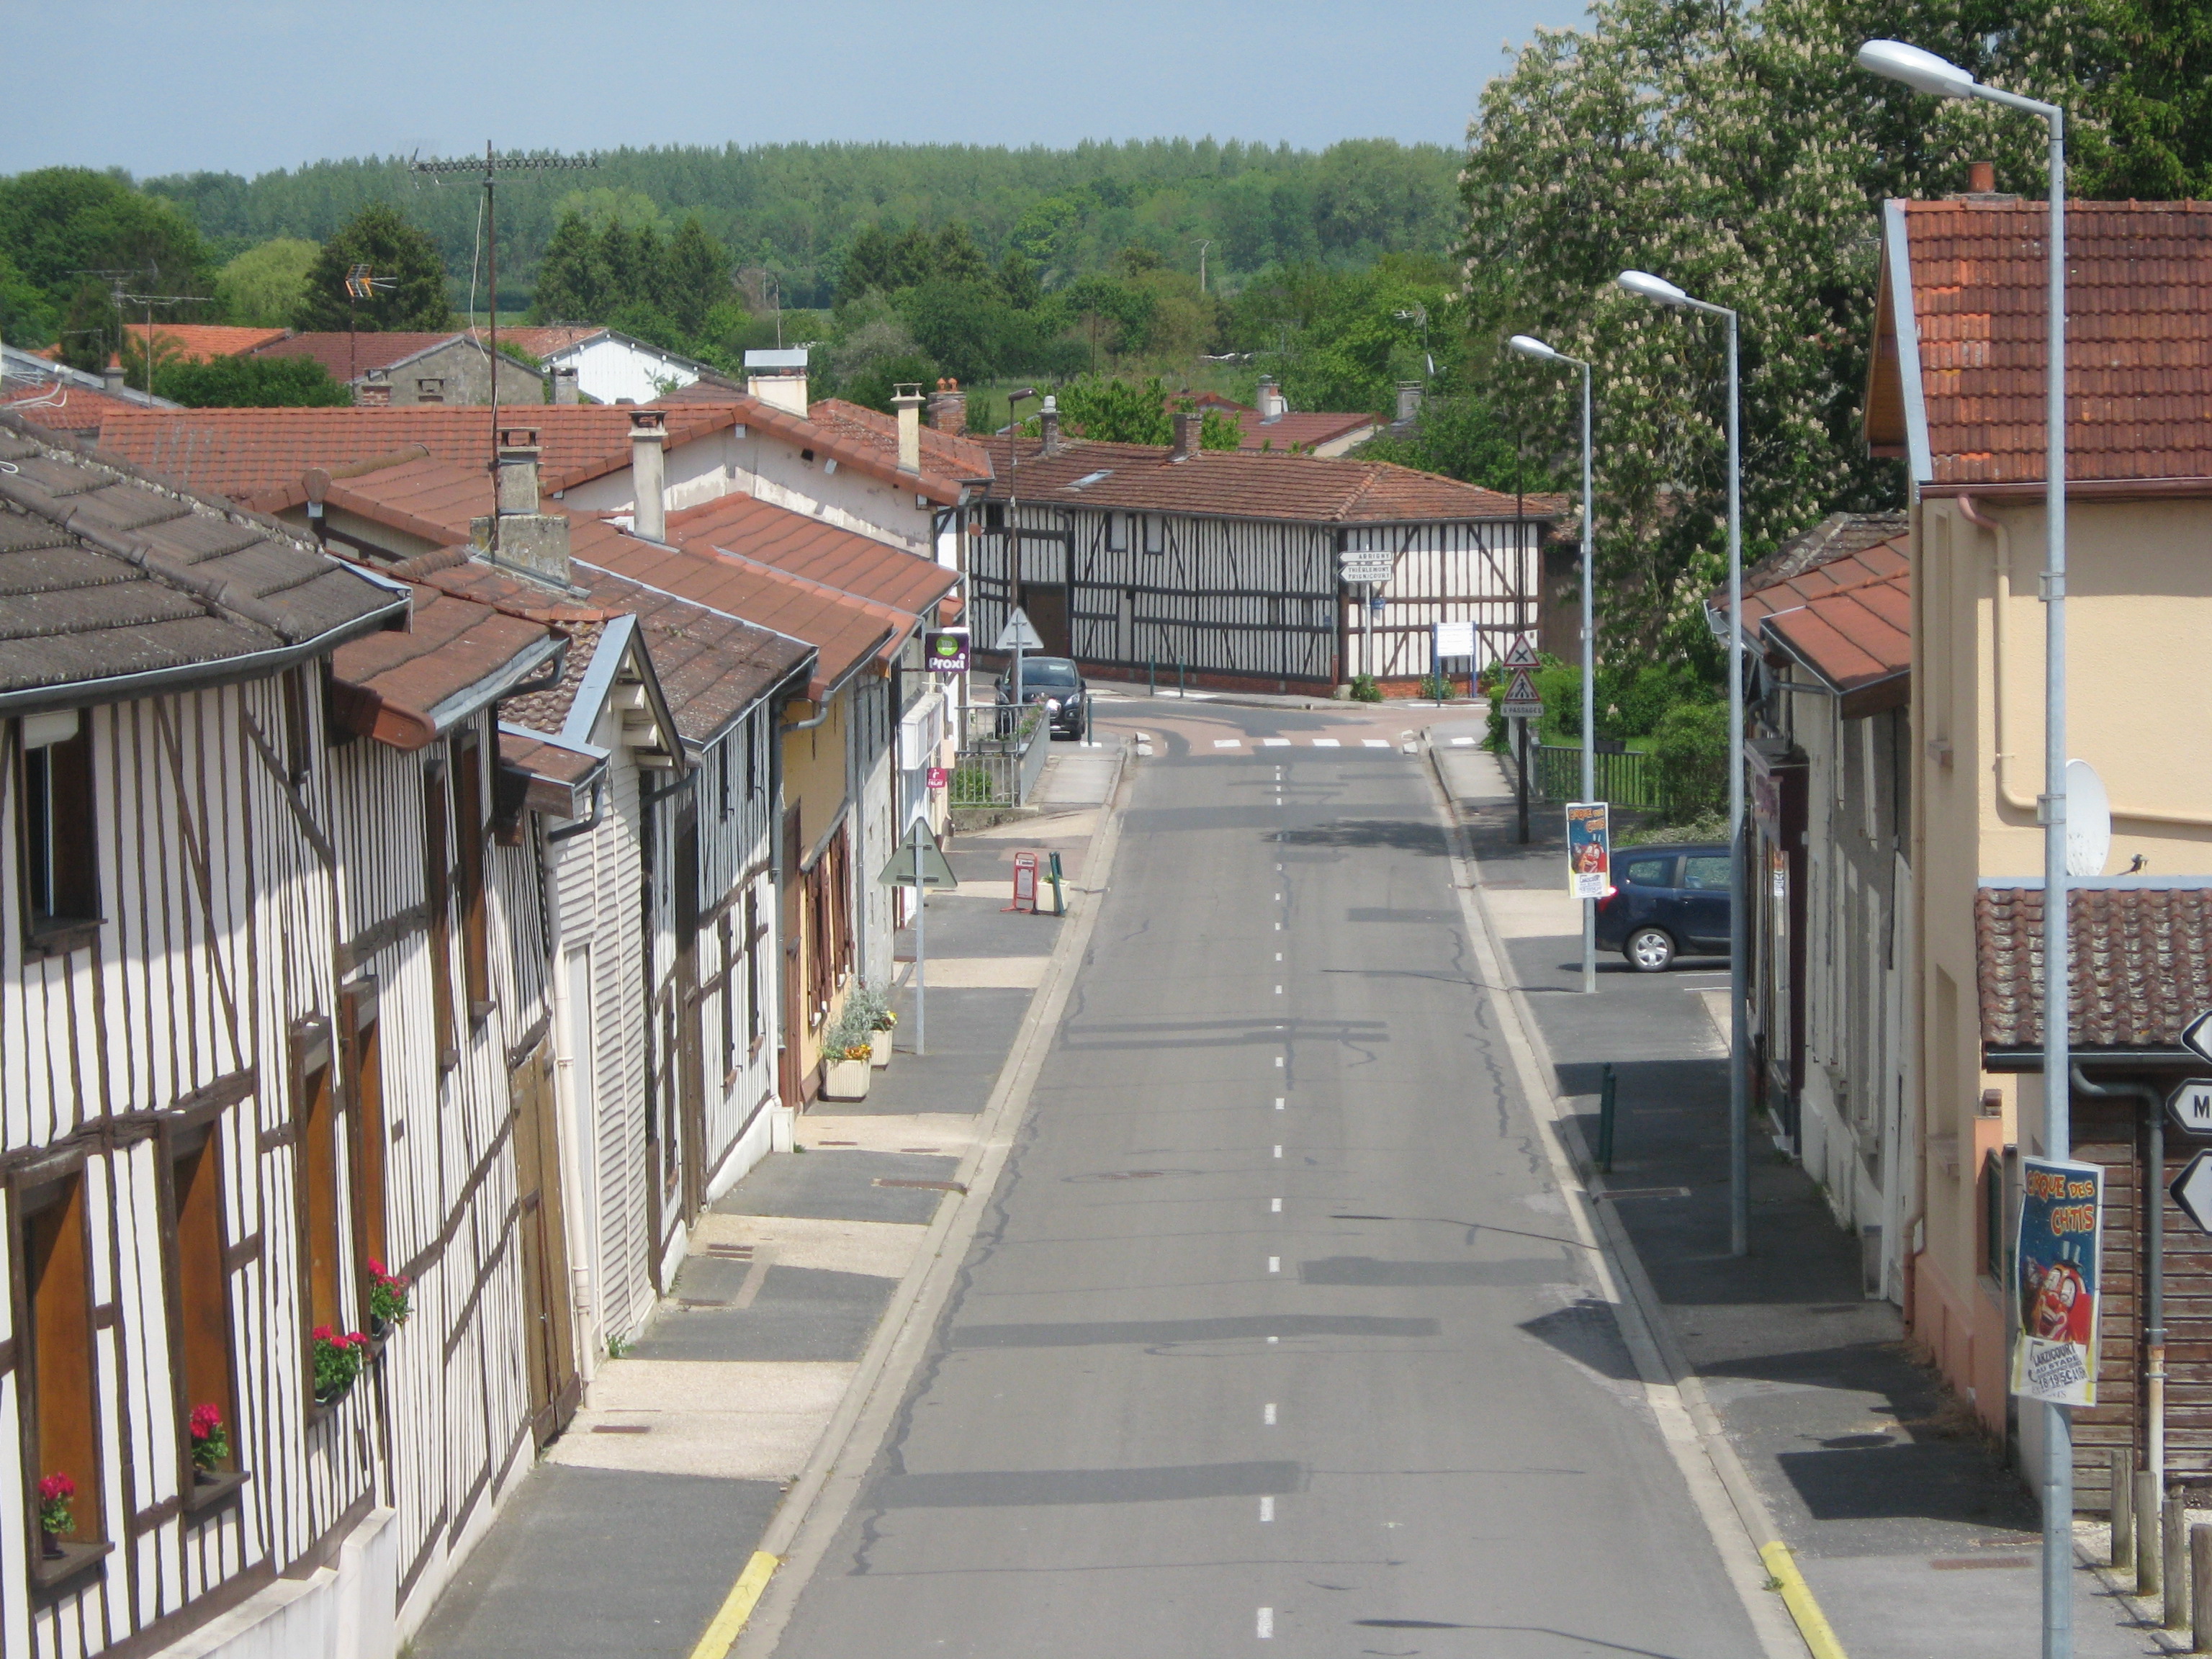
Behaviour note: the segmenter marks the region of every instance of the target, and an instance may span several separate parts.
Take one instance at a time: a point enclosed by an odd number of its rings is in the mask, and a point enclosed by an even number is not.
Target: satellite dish
[[[2067,818],[2067,873],[2074,877],[2101,877],[2110,854],[2112,830],[2109,798],[2101,780],[2090,763],[2075,758],[2067,763],[2064,776]]]

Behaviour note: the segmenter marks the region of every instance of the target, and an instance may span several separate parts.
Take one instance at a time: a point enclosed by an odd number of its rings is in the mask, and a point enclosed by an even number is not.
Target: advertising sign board
[[[1610,877],[1609,809],[1607,802],[1570,803],[1565,806],[1569,871],[1569,891],[1577,899],[1604,898],[1613,890]]]
[[[924,637],[925,662],[932,672],[946,675],[964,674],[969,667],[970,635],[966,628],[927,631]]]
[[[2011,1389],[2021,1396],[2077,1407],[2095,1404],[2103,1168],[2098,1165],[2021,1156],[2022,1191],[2014,1261],[2018,1315]]]

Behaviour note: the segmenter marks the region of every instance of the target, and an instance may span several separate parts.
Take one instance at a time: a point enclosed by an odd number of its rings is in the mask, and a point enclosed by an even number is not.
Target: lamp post
[[[1580,794],[1584,802],[1595,799],[1594,725],[1594,605],[1591,367],[1588,362],[1565,356],[1531,336],[1516,335],[1508,342],[1511,349],[1525,356],[1579,368],[1581,374],[1582,477],[1581,575],[1582,740]],[[1583,991],[1593,994],[1596,989],[1595,942],[1596,899],[1584,898],[1583,904]]]
[[[1731,870],[1729,1105],[1730,1255],[1741,1257],[1748,1254],[1748,1092],[1746,1012],[1748,906],[1744,788],[1743,670],[1742,666],[1739,323],[1736,311],[1691,297],[1674,284],[1646,272],[1631,269],[1615,279],[1621,289],[1656,303],[1725,319],[1728,385],[1729,795]]]
[[[1013,611],[1020,611],[1022,596],[1021,542],[1018,526],[1018,476],[1019,418],[1014,407],[1018,402],[1037,398],[1035,387],[1024,387],[1009,392],[1008,459],[1009,462],[1009,496],[1006,509],[1006,532],[1009,553],[1008,590]],[[1012,720],[1014,731],[1019,732],[1024,710],[1023,655],[1019,638],[1015,643]]]
[[[1879,39],[1864,43],[1855,56],[1857,66],[1925,94],[1955,100],[1978,99],[2039,116],[2046,125],[2049,215],[2046,398],[2047,472],[2045,601],[2045,775],[2038,807],[2045,830],[2045,936],[2043,1091],[2046,1155],[2061,1160],[2070,1156],[2069,954],[2065,778],[2065,240],[2064,114],[2059,106],[1981,84],[1967,71],[1932,53],[1902,42]],[[2070,1655],[2073,1472],[2069,1408],[2047,1402],[2044,1503],[2044,1659],[2064,1659]]]

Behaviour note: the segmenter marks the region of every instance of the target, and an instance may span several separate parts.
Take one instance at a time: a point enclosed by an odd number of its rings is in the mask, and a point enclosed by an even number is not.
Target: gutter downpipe
[[[2149,1176],[2142,1195],[2147,1285],[2143,1327],[2147,1469],[2155,1476],[2161,1496],[2166,1492],[2166,1337],[2163,1308],[2163,1206],[2165,1170],[2163,1101],[2148,1084],[2119,1081],[2105,1086],[2090,1082],[2077,1061],[2071,1068],[2072,1089],[2092,1098],[2136,1100],[2142,1104],[2148,1131],[2147,1165]]]

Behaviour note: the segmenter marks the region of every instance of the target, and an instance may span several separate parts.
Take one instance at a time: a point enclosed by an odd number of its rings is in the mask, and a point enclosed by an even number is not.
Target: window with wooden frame
[[[96,924],[100,919],[96,799],[90,720],[83,710],[24,716],[17,723],[18,770],[15,828],[18,848],[19,902],[27,939],[42,944],[65,930]]]
[[[295,785],[305,780],[312,771],[313,751],[312,735],[313,725],[310,699],[320,694],[319,677],[328,659],[321,665],[302,665],[286,671],[279,678],[288,772],[291,781]]]
[[[233,1357],[233,1318],[227,1261],[219,1112],[210,1111],[191,1121],[165,1126],[161,1143],[171,1249],[167,1261],[179,1448],[179,1486],[189,1510],[237,1488],[240,1448]],[[227,1450],[198,1457],[193,1426],[211,1413]]]
[[[390,1141],[382,1087],[379,1017],[380,984],[374,977],[365,975],[340,988],[342,1055],[345,1078],[344,1104],[350,1118],[349,1170],[356,1252],[365,1273],[371,1263],[384,1264],[390,1272],[386,1215],[386,1176]]]
[[[733,753],[738,739],[738,733],[726,734],[718,747],[718,800],[719,816],[726,821],[731,815],[733,808],[734,780],[733,775],[735,764]]]
[[[763,744],[761,735],[749,726],[743,734],[745,750],[745,797],[749,804],[757,799],[760,793],[761,783],[759,762]]]
[[[1127,526],[1128,515],[1117,512],[1109,511],[1104,514],[1105,545],[1109,550],[1125,551],[1128,544]]]
[[[426,763],[423,774],[425,890],[429,915],[428,934],[432,977],[434,1035],[441,1071],[450,1069],[459,1062],[453,1012],[451,957],[451,902],[446,771],[442,759],[434,757]]]
[[[749,885],[745,898],[744,926],[747,1009],[746,1030],[750,1051],[757,1053],[764,1036],[765,1009],[764,965],[767,929],[763,921],[757,884]]]
[[[295,1204],[300,1240],[299,1258],[302,1305],[307,1326],[342,1332],[348,1328],[344,1296],[339,1151],[340,1104],[334,1088],[331,1025],[325,1019],[312,1018],[295,1024],[292,1039],[295,1170]]]
[[[459,857],[455,881],[462,930],[464,983],[471,1024],[482,1023],[492,1011],[486,902],[486,844],[481,744],[474,730],[453,738],[453,801]]]
[[[102,1498],[91,1249],[84,1164],[78,1158],[64,1168],[21,1172],[11,1183],[15,1312],[22,1459],[33,1572],[47,1582],[74,1572],[106,1552]],[[66,1523],[47,1529],[43,1520],[66,1513]],[[52,1482],[52,1497],[41,1489]]]
[[[730,911],[726,908],[715,924],[720,956],[720,1024],[723,1085],[726,1089],[734,1081],[737,1071],[736,1044],[737,1023],[735,1004],[737,991],[734,970],[732,933]]]

